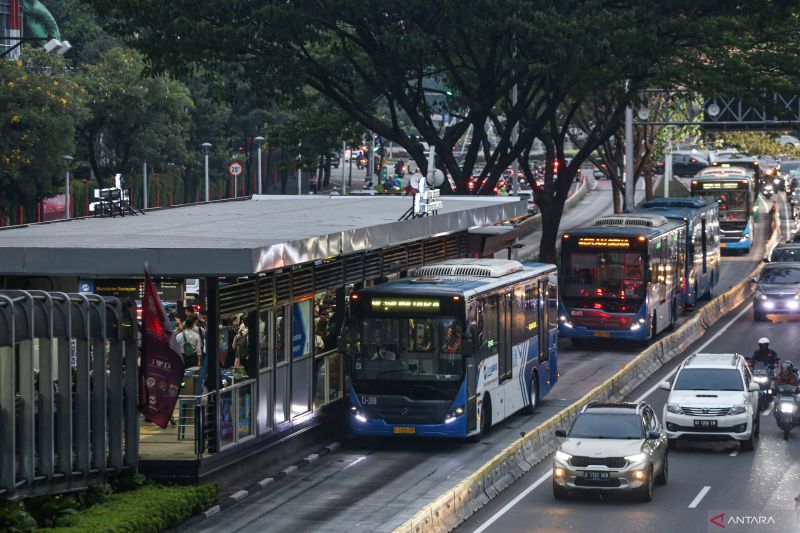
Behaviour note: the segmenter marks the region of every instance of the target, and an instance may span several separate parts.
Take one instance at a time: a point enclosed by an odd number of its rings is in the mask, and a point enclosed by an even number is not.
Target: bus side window
[[[702,257],[703,273],[707,272],[707,252],[709,241],[710,233],[708,230],[708,223],[706,218],[702,218],[701,241]]]
[[[538,293],[536,289],[536,285],[529,285],[527,286],[519,285],[514,288],[512,311],[512,345],[516,345],[529,339],[535,338],[538,334],[539,325],[538,322]]]
[[[548,292],[547,297],[548,317],[549,330],[556,330],[558,327],[558,288],[556,276],[549,276],[548,281]]]
[[[498,353],[500,339],[498,299],[498,295],[493,295],[486,297],[483,301],[483,331],[485,344],[488,348],[484,353],[487,355],[492,355]]]

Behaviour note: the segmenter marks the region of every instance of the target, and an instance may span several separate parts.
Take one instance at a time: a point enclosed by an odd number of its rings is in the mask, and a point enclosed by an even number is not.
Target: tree
[[[76,117],[81,109],[84,96],[66,69],[62,58],[46,54],[42,49],[26,50],[24,58],[16,61],[0,60],[0,183],[0,213],[6,215],[17,206],[23,206],[27,212],[35,211],[36,202],[63,189],[65,170],[64,155],[73,154],[75,146],[74,133]]]
[[[86,148],[90,167],[100,187],[106,186],[106,179],[116,173],[130,174],[138,171],[142,162],[147,161],[155,167],[165,167],[167,163],[183,165],[187,158],[186,141],[189,122],[187,112],[194,105],[184,84],[163,76],[152,78],[142,77],[144,66],[138,53],[119,47],[110,50],[99,64],[87,65],[81,75],[81,84],[86,90],[87,112],[79,127],[80,136]]]

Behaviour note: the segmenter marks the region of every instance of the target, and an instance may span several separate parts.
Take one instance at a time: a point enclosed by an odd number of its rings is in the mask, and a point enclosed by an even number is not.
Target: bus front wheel
[[[478,433],[468,438],[468,442],[472,443],[476,443],[480,442],[483,436],[491,426],[491,402],[490,397],[487,393],[483,399],[481,407],[480,418],[478,425]]]

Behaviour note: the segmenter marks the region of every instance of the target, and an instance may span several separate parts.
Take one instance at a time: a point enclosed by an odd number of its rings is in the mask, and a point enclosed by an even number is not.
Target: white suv
[[[754,449],[754,442],[759,433],[758,398],[759,385],[754,383],[744,357],[738,354],[696,354],[691,356],[680,366],[672,386],[668,381],[660,383],[659,388],[670,391],[663,415],[670,446],[674,446],[679,440],[739,441],[743,450],[750,451]]]

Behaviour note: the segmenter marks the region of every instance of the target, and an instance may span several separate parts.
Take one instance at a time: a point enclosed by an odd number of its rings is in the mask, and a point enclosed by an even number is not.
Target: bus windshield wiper
[[[383,375],[392,373],[401,372],[408,372],[408,368],[400,368],[398,369],[392,369],[383,371],[379,373],[377,377],[383,376]]]

